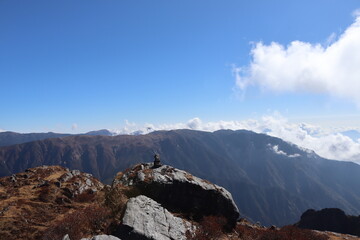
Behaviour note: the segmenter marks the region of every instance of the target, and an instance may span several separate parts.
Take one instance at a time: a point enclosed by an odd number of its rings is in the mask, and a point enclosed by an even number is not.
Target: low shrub
[[[215,216],[205,216],[200,222],[200,224],[195,233],[195,236],[192,237],[192,239],[197,240],[215,240],[219,239],[222,234],[223,236],[224,230],[224,228],[227,223],[227,221],[225,217]]]
[[[46,230],[44,235],[42,239],[45,240],[62,239],[63,235],[69,234],[70,239],[77,240],[87,236],[96,234],[100,232],[107,233],[108,228],[111,223],[110,214],[108,209],[97,205],[92,205],[83,209],[79,209],[73,212],[68,214],[61,220],[56,222],[50,227]]]
[[[116,219],[116,218],[120,218],[125,208],[128,198],[124,195],[123,190],[119,187],[111,187],[113,188],[109,188],[105,189],[105,197],[104,206],[108,208],[110,212],[112,217]]]
[[[302,229],[298,228],[294,226],[286,226],[278,230],[274,229],[265,229],[253,228],[248,226],[242,225],[238,225],[235,230],[240,240],[325,240],[329,239],[329,237],[315,232],[310,230]]]
[[[88,190],[82,193],[75,196],[74,201],[79,202],[83,202],[81,203],[88,202],[93,202],[95,198],[95,196],[94,192],[90,189],[88,189]]]
[[[269,237],[265,235],[261,240],[265,240],[269,239],[270,240],[274,239],[295,240],[325,240],[329,238],[328,236],[322,235],[315,232],[311,230],[303,229],[293,226],[289,225],[291,226],[286,226],[280,229],[278,232],[281,237],[282,238],[270,238],[271,234],[273,236],[275,231],[268,231],[265,233],[269,235]]]
[[[50,194],[50,190],[48,186],[44,186],[43,188],[42,186],[38,192],[38,199],[43,202],[49,202],[50,198],[49,200]]]

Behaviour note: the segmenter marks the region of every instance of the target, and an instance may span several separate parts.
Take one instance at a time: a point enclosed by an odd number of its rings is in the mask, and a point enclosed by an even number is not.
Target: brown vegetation
[[[80,212],[101,201],[103,193],[101,192],[102,184],[97,180],[84,174],[62,181],[62,176],[69,174],[69,170],[64,168],[55,166],[49,167],[44,166],[39,168],[30,169],[23,173],[16,174],[10,177],[0,178],[0,237],[9,240],[21,239],[25,240],[29,239],[41,239],[43,234],[49,227],[51,228],[57,223],[74,212]],[[90,189],[86,190],[81,193],[78,192],[78,184],[82,184],[82,186],[86,186],[85,181],[90,180],[93,184],[92,188],[98,192],[94,192]],[[97,219],[98,217],[89,214],[92,218]],[[95,223],[90,223],[97,227]],[[81,215],[77,214],[82,219]]]
[[[112,217],[115,221],[120,221],[120,219],[125,209],[126,201],[127,203],[128,198],[124,193],[125,190],[123,189],[118,185],[118,186],[110,188],[110,187],[105,188],[104,205],[109,210]]]
[[[74,201],[84,203],[89,202],[93,202],[95,200],[96,194],[97,193],[95,193],[90,189],[88,189],[88,190],[82,193],[75,196]]]
[[[70,239],[78,240],[85,236],[89,236],[97,234],[101,232],[108,232],[109,227],[111,223],[110,211],[106,208],[95,204],[87,207],[83,209],[79,209],[75,211],[64,216],[63,219],[53,223],[46,231],[42,238],[44,240],[62,239],[63,236],[67,234],[69,235]]]
[[[314,231],[301,229],[294,226],[286,226],[279,229],[275,227],[268,228],[255,225],[248,222],[247,221],[236,224],[238,225],[231,231],[226,231],[225,227],[226,225],[226,219],[222,217],[212,216],[204,217],[197,227],[196,233],[192,236],[188,232],[188,239],[195,240],[216,240],[220,239],[227,240],[326,240],[330,238],[325,234],[321,234]]]
[[[330,238],[326,235],[322,235],[310,230],[305,230],[298,228],[294,226],[286,226],[279,229],[273,228],[258,228],[254,227],[254,228],[248,226],[242,225],[238,225],[235,230],[238,236],[238,239],[245,240],[326,240]]]
[[[213,216],[205,216],[201,221],[195,233],[195,236],[191,239],[198,240],[215,240],[220,238],[224,233],[224,228],[227,224],[227,220],[223,217]]]

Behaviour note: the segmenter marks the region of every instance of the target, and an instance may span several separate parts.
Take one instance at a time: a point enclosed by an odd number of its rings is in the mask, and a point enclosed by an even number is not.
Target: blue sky
[[[44,0],[0,0],[0,100],[1,106],[0,129],[21,132],[82,132],[104,128],[113,129],[120,128],[125,124],[125,120],[139,124],[168,124],[182,122],[197,117],[206,122],[227,121],[239,121],[251,118],[260,118],[275,111],[294,121],[305,121],[318,124],[360,126],[359,101],[349,87],[343,89],[326,78],[317,84],[312,75],[323,77],[316,69],[305,67],[299,70],[299,78],[294,77],[291,85],[283,88],[275,88],[273,80],[286,85],[283,75],[275,70],[279,66],[258,60],[255,50],[270,49],[266,56],[272,60],[272,41],[285,48],[285,61],[290,60],[294,65],[285,65],[284,70],[289,71],[298,63],[297,55],[293,57],[287,47],[294,41],[311,44],[310,50],[294,46],[297,51],[316,52],[314,45],[319,44],[326,50],[327,44],[337,43],[346,30],[353,26],[358,16],[356,12],[360,7],[359,0],[278,1],[186,0],[149,0],[120,1],[66,0],[62,1]],[[356,69],[333,63],[329,66],[342,68],[340,77],[353,76],[360,78]],[[354,43],[345,49],[353,47],[355,55],[359,55],[359,43]],[[358,57],[349,57],[349,66],[358,64]],[[335,56],[342,48],[332,54],[319,54],[321,59],[330,59],[321,55]],[[304,72],[312,74],[308,79],[300,79]],[[320,60],[313,65],[323,66],[325,60]],[[263,76],[275,76],[272,80],[263,80]],[[346,38],[351,40],[358,29],[354,27],[354,34]],[[258,72],[254,66],[260,67],[265,72]],[[310,87],[299,88],[299,83]],[[335,88],[340,90],[335,92],[329,88]],[[240,81],[246,85],[239,87]],[[353,83],[354,79],[343,85]],[[356,84],[353,89],[360,90]]]

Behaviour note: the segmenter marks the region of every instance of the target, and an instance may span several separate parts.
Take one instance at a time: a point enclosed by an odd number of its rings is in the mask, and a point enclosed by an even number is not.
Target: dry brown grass
[[[238,225],[235,230],[239,239],[244,240],[326,240],[330,238],[328,236],[319,234],[311,230],[301,229],[294,226],[286,226],[282,228],[278,229],[260,228],[243,225]]]
[[[111,188],[106,188],[104,192],[105,192],[104,197],[104,206],[109,209],[110,213],[112,217],[115,221],[120,221],[120,219],[125,209],[126,202],[130,199],[126,196],[125,192],[126,192],[128,188],[118,185]]]
[[[224,228],[227,223],[227,222],[226,218],[222,217],[214,216],[205,216],[201,221],[195,233],[195,236],[191,239],[198,240],[215,240],[220,239],[222,235],[224,235],[225,230]]]
[[[90,203],[95,201],[96,199],[96,193],[95,193],[91,190],[89,189],[82,193],[75,196],[74,201],[82,203]]]
[[[69,234],[70,239],[75,240],[81,239],[81,238],[97,234],[101,232],[107,232],[109,227],[111,223],[110,212],[107,208],[94,204],[83,209],[79,209],[67,214],[60,220],[55,222],[48,228],[44,234],[41,239],[45,240],[62,239],[63,235]]]
[[[68,214],[79,209],[83,209],[97,201],[97,197],[101,192],[94,194],[94,197],[84,196],[78,196],[74,198],[69,198],[63,195],[62,189],[55,184],[61,176],[68,171],[61,167],[39,167],[41,168],[32,169],[28,172],[15,175],[16,181],[14,181],[9,177],[0,178],[0,237],[8,240],[23,239],[21,240],[31,239],[41,239],[42,233],[55,222],[59,221]],[[71,186],[71,182],[63,184],[63,187]]]
[[[188,235],[188,239],[195,240],[327,240],[331,238],[326,234],[320,234],[314,231],[310,230],[302,229],[292,226],[286,226],[280,229],[276,228],[267,228],[254,225],[248,222],[238,223],[236,227],[232,231],[228,231],[224,228],[226,225],[226,219],[221,217],[211,216],[207,216],[202,219],[198,226],[194,236]],[[345,237],[340,239],[346,239]]]

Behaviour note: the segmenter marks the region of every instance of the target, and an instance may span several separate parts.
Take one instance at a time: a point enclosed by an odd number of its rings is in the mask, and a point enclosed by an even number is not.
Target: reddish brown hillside
[[[79,209],[83,209],[97,200],[99,191],[103,188],[103,184],[89,174],[81,173],[78,171],[70,171],[66,168],[55,166],[50,167],[46,166],[30,169],[23,173],[15,174],[9,177],[0,178],[0,235],[2,239],[41,239],[44,231],[55,222],[62,219],[66,215]]]

